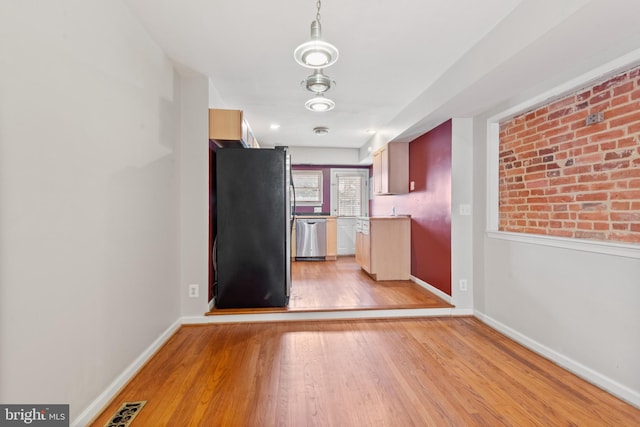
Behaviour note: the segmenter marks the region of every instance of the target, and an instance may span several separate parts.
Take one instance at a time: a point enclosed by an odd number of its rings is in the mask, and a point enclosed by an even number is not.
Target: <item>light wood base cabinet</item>
[[[326,260],[337,260],[337,224],[336,217],[327,217],[326,228]]]
[[[386,217],[358,218],[356,225],[356,261],[361,267],[366,272],[373,278],[380,281],[387,280],[409,280],[411,272],[410,237],[410,218],[406,216]]]

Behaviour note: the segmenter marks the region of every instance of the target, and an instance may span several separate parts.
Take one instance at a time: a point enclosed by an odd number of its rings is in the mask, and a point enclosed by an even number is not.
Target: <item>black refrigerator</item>
[[[216,235],[214,242],[214,268],[215,274],[214,289],[215,307],[220,308],[240,308],[283,307],[288,304],[291,290],[291,229],[292,219],[291,202],[292,194],[290,157],[285,146],[269,149],[220,148],[216,151],[215,206]]]

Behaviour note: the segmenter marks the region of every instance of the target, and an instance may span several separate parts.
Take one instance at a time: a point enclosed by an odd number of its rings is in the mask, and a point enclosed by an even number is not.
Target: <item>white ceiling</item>
[[[153,39],[174,62],[210,77],[210,107],[242,109],[261,145],[360,148],[378,138],[409,140],[450,117],[471,114],[553,77],[550,68],[557,75],[573,70],[576,64],[587,65],[640,47],[637,18],[640,14],[639,0],[323,0],[321,10],[323,37],[341,50],[338,62],[324,71],[338,83],[326,95],[338,104],[332,112],[316,113],[307,111],[303,103],[312,96],[299,83],[313,71],[300,66],[293,60],[293,49],[309,39],[310,25],[316,14],[316,0],[183,0],[179,1],[125,0]],[[314,126],[328,126],[331,132],[323,137],[311,133]],[[280,123],[279,131],[269,130],[270,123]],[[379,130],[375,137],[367,133],[368,128]]]

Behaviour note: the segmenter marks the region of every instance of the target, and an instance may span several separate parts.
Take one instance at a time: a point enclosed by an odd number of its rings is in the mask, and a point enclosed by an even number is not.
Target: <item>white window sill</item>
[[[321,202],[304,202],[296,201],[296,206],[323,206],[323,203]]]
[[[488,230],[486,235],[490,238],[505,240],[537,245],[555,247],[617,256],[640,259],[640,245],[627,244],[621,243],[590,240],[585,240],[573,238],[567,238],[544,235],[529,234]]]

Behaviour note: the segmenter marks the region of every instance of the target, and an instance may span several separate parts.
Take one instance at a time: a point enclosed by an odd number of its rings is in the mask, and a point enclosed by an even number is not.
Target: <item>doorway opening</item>
[[[330,208],[331,214],[337,217],[337,252],[338,256],[355,255],[356,217],[368,216],[369,210],[369,169],[330,169],[331,194],[330,201]]]

